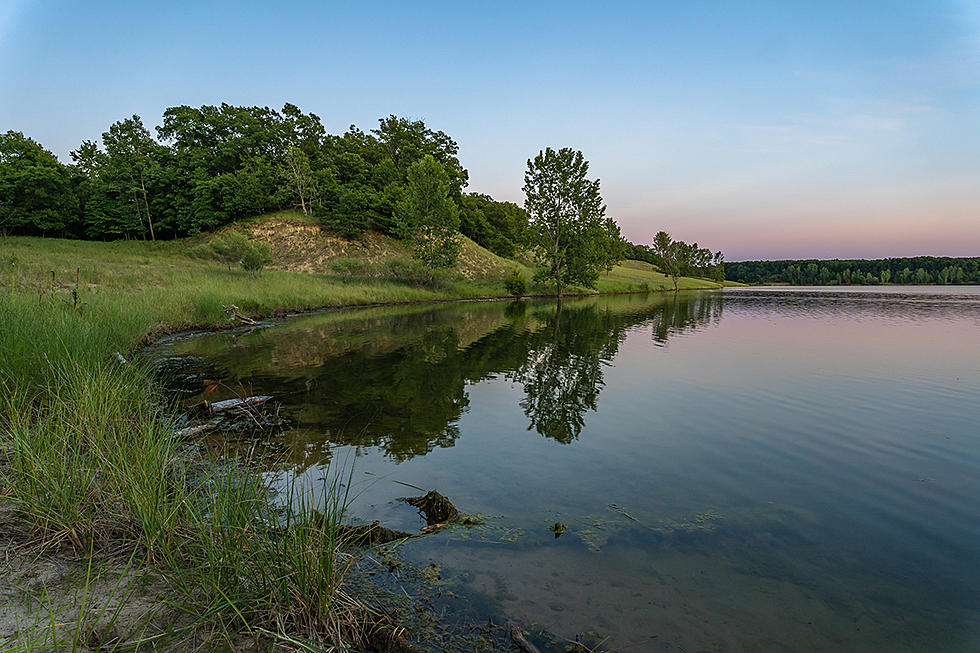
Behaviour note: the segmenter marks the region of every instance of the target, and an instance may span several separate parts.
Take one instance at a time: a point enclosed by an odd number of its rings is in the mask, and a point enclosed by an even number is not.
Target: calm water
[[[156,350],[179,355],[191,389],[204,376],[278,397],[293,428],[259,444],[282,455],[311,487],[331,461],[354,463],[357,516],[395,527],[418,529],[418,514],[395,499],[415,492],[394,481],[440,490],[464,511],[489,517],[485,526],[439,533],[400,547],[413,563],[439,562],[445,585],[502,622],[511,618],[566,639],[590,631],[607,638],[604,649],[635,651],[980,651],[980,287],[888,289],[734,289],[723,292],[618,297],[552,302],[483,302],[343,311],[286,319],[271,328],[170,340]],[[558,540],[546,528],[558,520],[569,528]]]

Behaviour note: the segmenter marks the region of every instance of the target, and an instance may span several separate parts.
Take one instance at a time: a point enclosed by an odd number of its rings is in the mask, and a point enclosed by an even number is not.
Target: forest
[[[784,283],[794,285],[819,285],[824,286],[847,285],[906,284],[980,284],[980,257],[964,258],[920,256],[871,260],[795,260],[726,262],[724,268],[727,279],[738,282],[750,284]]]
[[[222,105],[166,108],[155,136],[137,115],[113,123],[97,140],[84,140],[71,154],[71,164],[65,164],[36,141],[15,130],[0,134],[0,233],[108,240],[124,238],[155,239],[180,237],[211,230],[233,221],[293,206],[343,236],[354,237],[369,229],[400,236],[399,205],[406,199],[410,167],[430,155],[440,167],[448,194],[458,209],[458,231],[498,254],[510,257],[526,240],[528,217],[519,206],[480,194],[465,194],[469,174],[458,159],[458,144],[444,132],[428,128],[423,121],[391,116],[380,118],[378,128],[366,132],[352,125],[343,135],[328,134],[320,118],[288,103],[279,111],[264,107]]]
[[[580,152],[567,148],[542,150],[529,164],[525,177],[526,208],[482,194],[464,192],[470,176],[458,158],[458,142],[421,121],[392,115],[379,119],[377,128],[365,132],[352,124],[343,135],[329,134],[318,116],[287,102],[281,110],[223,104],[216,106],[166,108],[154,135],[137,114],[111,124],[98,140],[84,140],[72,153],[69,165],[32,138],[12,130],[0,135],[0,235],[30,235],[92,240],[171,239],[214,230],[232,222],[284,209],[296,209],[341,237],[356,238],[370,229],[412,242],[415,254],[428,267],[453,267],[459,250],[458,232],[499,256],[533,255],[540,267],[535,280],[548,280],[560,296],[567,285],[594,287],[600,273],[626,257],[655,264],[676,281],[679,275],[724,280],[723,254],[675,240],[660,248],[628,243],[614,220],[606,214],[597,179],[587,178],[589,165]]]

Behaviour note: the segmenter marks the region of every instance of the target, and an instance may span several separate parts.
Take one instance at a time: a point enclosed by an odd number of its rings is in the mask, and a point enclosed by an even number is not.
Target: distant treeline
[[[725,275],[730,280],[749,284],[770,283],[784,283],[796,285],[870,285],[891,283],[896,284],[980,284],[980,257],[968,258],[934,257],[919,257],[866,260],[794,260],[729,262],[724,265]]]
[[[409,167],[430,154],[445,171],[450,195],[459,208],[459,231],[500,255],[510,256],[526,243],[528,219],[522,207],[478,194],[463,194],[469,175],[458,159],[458,144],[444,132],[430,129],[421,121],[391,116],[380,119],[378,127],[366,133],[353,125],[342,135],[328,135],[319,117],[288,103],[279,111],[266,108],[223,105],[168,107],[154,136],[137,115],[112,124],[98,141],[87,140],[71,153],[72,162],[66,165],[37,142],[14,130],[0,134],[0,233],[99,239],[136,238],[172,238],[211,230],[235,220],[291,207],[318,217],[324,225],[344,235],[355,236],[368,229],[397,234],[397,209],[406,193]]]

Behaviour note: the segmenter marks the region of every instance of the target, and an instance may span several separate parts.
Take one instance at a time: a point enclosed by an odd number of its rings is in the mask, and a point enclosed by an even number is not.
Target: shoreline
[[[290,318],[330,312],[349,311],[379,307],[437,305],[472,302],[497,302],[558,299],[556,294],[509,296],[494,296],[488,295],[459,298],[440,298],[398,301],[361,303],[340,305],[326,305],[300,310],[276,310],[251,314],[246,316],[259,321]],[[213,333],[242,328],[265,326],[263,324],[251,325],[245,323],[209,324],[204,322],[197,324],[180,324],[173,328],[165,327],[159,331],[148,331],[145,336],[123,353],[131,355],[166,338],[183,334]],[[589,293],[564,294],[561,298],[577,300],[598,297],[698,292],[723,290],[730,286],[680,289],[676,291],[669,289],[636,290]]]
[[[220,597],[235,591],[212,579],[193,576],[206,566],[204,529],[215,528],[193,512],[175,518],[167,501],[188,501],[180,470],[188,464],[187,452],[173,425],[160,423],[156,409],[163,392],[139,357],[139,350],[168,337],[249,327],[229,320],[220,308],[223,303],[243,303],[241,313],[264,320],[382,306],[417,306],[467,302],[557,300],[556,295],[544,293],[515,297],[491,293],[496,283],[465,280],[434,290],[388,281],[367,282],[299,273],[271,273],[257,279],[211,266],[180,265],[181,260],[92,260],[17,250],[33,258],[0,280],[11,284],[0,291],[0,357],[6,386],[15,390],[0,418],[6,422],[0,443],[0,475],[6,545],[0,553],[10,562],[2,577],[6,586],[28,588],[0,610],[0,641],[15,647],[35,637],[51,645],[51,636],[64,642],[92,634],[80,632],[87,618],[77,600],[81,593],[97,604],[118,599],[110,579],[130,578],[133,572],[124,562],[127,555],[138,563],[138,574],[169,584],[168,576],[187,574],[192,585],[200,580],[224,605],[213,619],[225,625],[225,637],[242,638],[258,624],[242,620],[242,610],[261,625],[267,612],[282,608],[260,601],[251,609]],[[673,293],[672,287],[565,294],[562,298],[577,301],[591,297]],[[62,496],[24,484],[31,474],[65,484]],[[174,634],[164,627],[154,641],[173,636],[172,650],[180,650],[187,629],[210,627],[185,623]],[[64,277],[67,263],[75,284],[58,284],[49,267]],[[130,485],[136,477],[161,480],[165,485]],[[77,478],[90,478],[97,492],[71,484]],[[250,546],[269,546],[274,540],[251,535]],[[58,618],[58,633],[46,633],[47,617]],[[718,283],[690,280],[707,287],[686,290],[720,290]],[[115,362],[116,350],[132,360],[127,366]],[[106,468],[105,460],[118,460],[119,470]],[[96,441],[75,444],[76,433]],[[178,595],[175,606],[193,597]],[[79,401],[93,409],[74,410]],[[135,592],[139,602],[147,595]]]

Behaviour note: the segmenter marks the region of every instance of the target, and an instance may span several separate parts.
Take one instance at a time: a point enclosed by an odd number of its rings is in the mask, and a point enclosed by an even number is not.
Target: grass
[[[200,284],[182,294],[162,289],[84,291],[77,305],[62,292],[4,292],[0,297],[0,435],[4,464],[0,469],[3,499],[15,506],[19,524],[47,549],[114,556],[129,551],[162,575],[195,630],[205,630],[208,638],[231,640],[245,636],[263,640],[300,636],[325,646],[351,640],[348,625],[357,604],[345,600],[341,589],[345,557],[336,529],[347,505],[336,484],[327,488],[328,510],[303,502],[283,517],[270,514],[267,481],[247,467],[194,479],[188,473],[180,442],[167,418],[166,402],[153,387],[151,372],[137,360],[122,365],[114,355],[139,341],[153,324],[162,329],[177,314],[181,324],[197,316],[220,315],[213,305],[223,298],[203,297]],[[59,626],[52,631],[32,629],[18,645],[29,651],[40,632],[43,647],[57,640],[68,650],[78,631]],[[272,302],[272,288],[260,288],[267,298]]]
[[[188,328],[218,327],[229,323],[222,306],[233,304],[254,317],[325,307],[503,296],[502,275],[517,267],[530,281],[534,271],[522,263],[499,258],[472,243],[464,243],[464,273],[423,276],[397,252],[363,264],[335,256],[329,259],[326,274],[274,269],[256,276],[187,255],[191,242],[90,242],[32,238],[3,238],[0,245],[0,496],[15,507],[18,523],[47,548],[109,556],[127,553],[160,575],[185,617],[181,633],[205,631],[205,637],[230,643],[244,637],[282,649],[313,650],[356,645],[363,610],[344,591],[343,579],[351,560],[337,533],[347,505],[336,476],[325,482],[326,506],[314,506],[301,496],[285,514],[271,513],[267,482],[247,466],[196,477],[190,473],[164,399],[154,387],[152,371],[138,361],[119,363],[140,343],[160,334]],[[598,292],[668,289],[671,281],[646,264],[628,261],[600,277]],[[684,279],[680,287],[718,287],[710,282]],[[64,636],[56,627],[52,638],[77,637],[77,629]],[[531,285],[529,292],[546,295],[547,288]],[[30,638],[18,645],[32,651]]]

